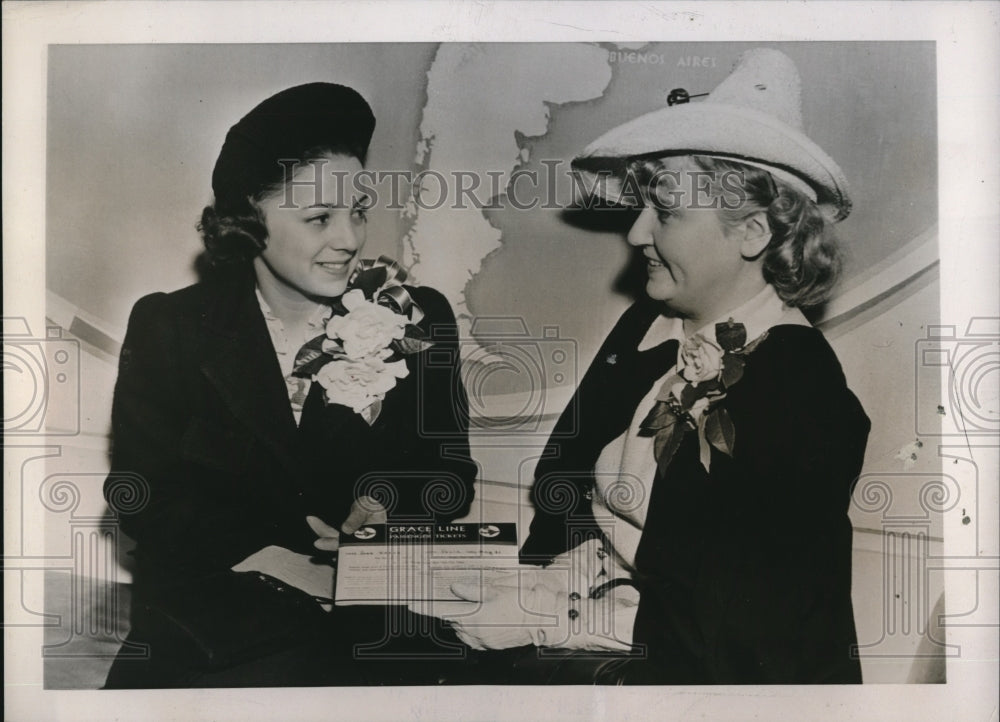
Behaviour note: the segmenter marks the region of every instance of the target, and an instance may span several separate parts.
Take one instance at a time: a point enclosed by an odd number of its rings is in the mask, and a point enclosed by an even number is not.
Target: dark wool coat
[[[304,520],[308,514],[339,527],[355,498],[368,492],[390,509],[390,516],[446,521],[466,514],[471,505],[476,467],[469,456],[467,399],[458,374],[458,340],[453,313],[444,297],[430,288],[407,288],[426,315],[420,324],[437,344],[431,349],[405,357],[410,373],[384,398],[382,412],[372,427],[348,407],[323,404],[320,386],[314,382],[298,428],[294,421],[284,381],[255,293],[251,267],[229,268],[217,278],[170,294],[157,293],[143,298],[134,307],[123,346],[112,414],[113,440],[112,469],[104,488],[111,506],[119,512],[121,528],[137,542],[137,582],[176,571],[187,574],[225,570],[268,544],[312,554],[316,537]]]

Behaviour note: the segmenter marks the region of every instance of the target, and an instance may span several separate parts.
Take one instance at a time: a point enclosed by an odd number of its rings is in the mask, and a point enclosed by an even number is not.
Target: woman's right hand
[[[352,534],[358,529],[367,524],[384,524],[387,519],[387,512],[384,506],[369,496],[363,496],[355,500],[347,517],[342,523],[339,530],[315,516],[307,516],[306,521],[315,534],[319,537],[314,543],[315,548],[325,551],[336,551],[339,546],[339,534]]]

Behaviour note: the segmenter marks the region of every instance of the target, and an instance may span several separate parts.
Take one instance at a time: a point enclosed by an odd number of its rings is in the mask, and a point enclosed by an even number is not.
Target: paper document
[[[516,523],[453,523],[449,524],[394,524],[366,525],[352,535],[341,535],[338,555],[335,598],[337,604],[403,604],[426,601],[455,601],[459,599],[449,588],[455,583],[478,584],[493,577],[510,574],[518,570]]]
[[[333,566],[306,555],[300,554],[281,547],[272,545],[257,552],[233,567],[232,570],[237,572],[252,571],[262,572],[300,589],[311,595],[328,599],[332,598],[333,576]]]

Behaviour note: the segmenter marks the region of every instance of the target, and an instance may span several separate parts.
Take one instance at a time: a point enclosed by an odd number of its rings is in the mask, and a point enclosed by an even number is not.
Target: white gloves
[[[617,586],[596,598],[591,598],[591,592],[612,579],[627,575],[600,546],[600,542],[593,540],[557,557],[548,568],[524,570],[496,580],[490,585],[454,584],[451,589],[459,598],[480,603],[475,610],[467,614],[448,614],[458,638],[474,649],[500,649],[531,644],[571,649],[628,651],[631,646],[632,629],[638,604],[638,593],[633,587]]]

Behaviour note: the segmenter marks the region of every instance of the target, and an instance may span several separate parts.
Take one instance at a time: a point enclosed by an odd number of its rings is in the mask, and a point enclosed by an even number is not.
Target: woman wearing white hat
[[[483,600],[478,613],[453,620],[459,636],[473,648],[547,647],[520,655],[519,665],[538,682],[713,683],[860,683],[850,592],[852,533],[847,511],[851,490],[860,471],[870,424],[827,342],[798,309],[823,302],[837,279],[840,264],[829,226],[851,210],[846,182],[838,166],[802,132],[798,73],[788,57],[774,50],[753,50],[707,99],[664,108],[613,129],[590,145],[574,164],[584,172],[607,173],[600,191],[612,200],[639,206],[627,240],[646,257],[648,299],[628,309],[604,343],[551,438],[552,453],[539,463],[532,492],[535,515],[521,561],[547,566],[486,590],[456,588],[461,597]],[[581,656],[603,649],[598,667]]]

